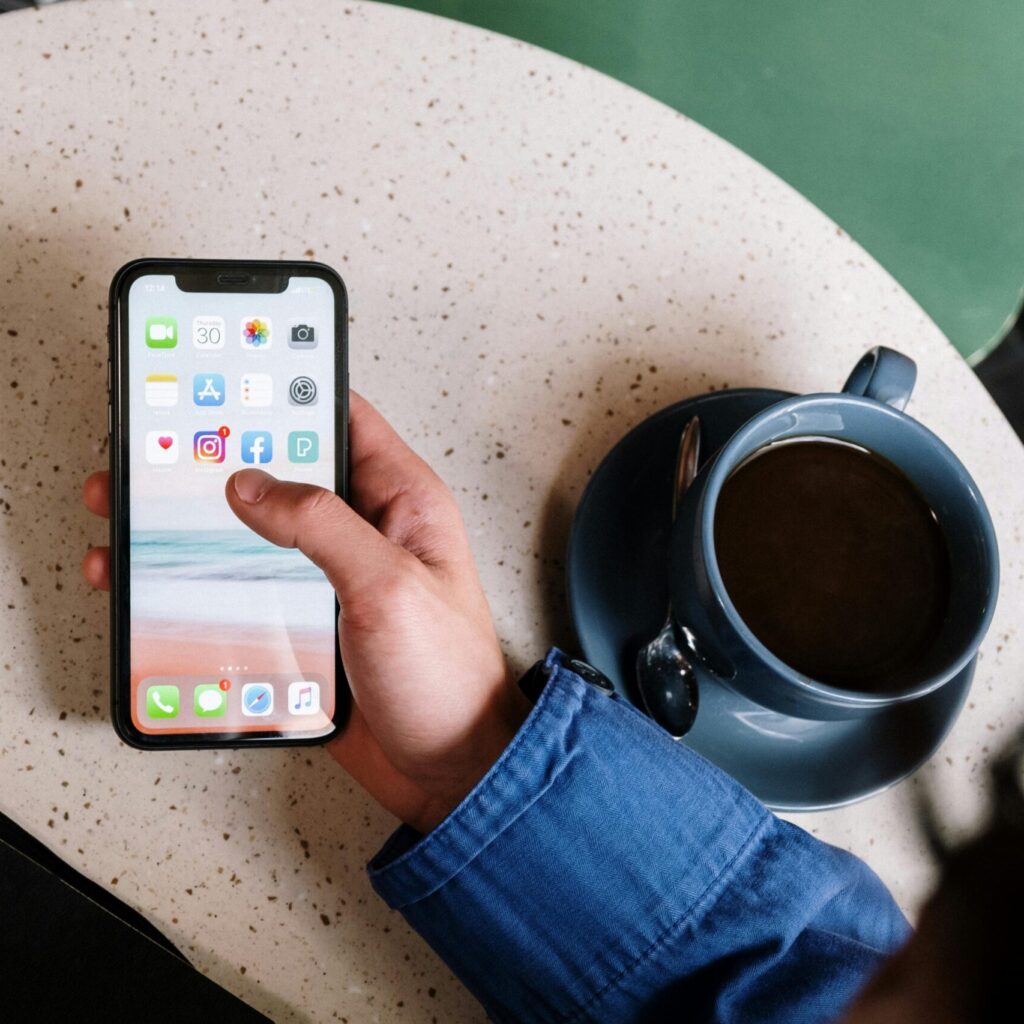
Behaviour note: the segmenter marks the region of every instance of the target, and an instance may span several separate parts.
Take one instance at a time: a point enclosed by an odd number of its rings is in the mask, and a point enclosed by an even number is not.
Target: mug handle
[[[912,359],[890,348],[877,346],[865,354],[855,366],[843,387],[843,393],[867,397],[902,411],[909,401],[916,379],[916,364]]]

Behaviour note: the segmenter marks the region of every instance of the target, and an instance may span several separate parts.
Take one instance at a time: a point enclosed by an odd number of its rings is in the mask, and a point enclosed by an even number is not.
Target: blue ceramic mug
[[[992,619],[998,588],[998,552],[991,519],[977,487],[963,465],[937,436],[903,412],[917,376],[914,361],[893,350],[880,346],[868,352],[855,367],[841,392],[795,396],[768,407],[743,425],[699,472],[681,503],[672,536],[670,585],[673,611],[700,682],[721,681],[770,710],[802,718],[827,720],[857,717],[928,694],[958,674],[975,655]],[[725,482],[737,467],[766,445],[799,438],[832,438],[859,446],[886,458],[912,482],[933,511],[948,545],[951,587],[948,611],[933,648],[922,658],[910,686],[883,694],[841,689],[818,682],[787,665],[762,644],[740,617],[726,590],[716,557],[714,527],[717,501]]]

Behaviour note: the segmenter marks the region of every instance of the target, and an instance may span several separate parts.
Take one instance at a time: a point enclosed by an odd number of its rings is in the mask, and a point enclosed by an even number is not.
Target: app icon
[[[271,323],[269,319],[262,317],[246,317],[241,321],[241,338],[242,348],[248,350],[265,350],[270,348],[271,342]]]
[[[218,683],[197,685],[194,690],[194,713],[200,717],[210,717],[223,716],[227,708],[227,694]]]
[[[176,319],[169,317],[151,317],[146,320],[145,331],[146,346],[153,348],[169,349],[176,347],[178,335]]]
[[[224,428],[220,431],[199,431],[194,433],[194,460],[203,463],[220,463],[224,462],[226,447]]]
[[[193,395],[195,406],[219,406],[224,404],[224,376],[217,373],[199,373],[194,375],[193,384]]]
[[[272,461],[273,451],[272,437],[270,431],[246,431],[242,433],[241,450],[243,462],[251,464],[264,464]]]
[[[177,376],[173,374],[150,374],[145,377],[145,399],[148,406],[155,407],[171,407],[176,405],[178,401],[178,383]]]
[[[289,347],[297,349],[311,349],[315,348],[317,343],[315,327],[308,324],[303,323],[290,326]]]
[[[293,431],[288,434],[288,453],[289,461],[296,463],[309,463],[316,462],[318,458],[318,434],[313,431]]]
[[[167,465],[176,463],[178,459],[178,436],[176,432],[168,430],[147,431],[146,440],[146,454],[147,462],[156,465]]]
[[[224,318],[214,316],[198,316],[193,319],[192,336],[194,347],[202,351],[215,351],[223,349],[226,339]]]
[[[289,403],[293,405],[299,405],[303,406],[315,404],[317,400],[317,388],[315,382],[309,376],[300,376],[293,379],[289,386]]]
[[[244,715],[257,717],[270,715],[273,710],[273,686],[268,683],[249,683],[242,686],[242,710]]]
[[[288,688],[288,711],[294,715],[314,715],[320,712],[320,694],[319,685],[315,682],[309,681],[291,682]]]
[[[169,685],[154,685],[148,687],[146,697],[147,713],[150,718],[173,718],[178,716],[180,705],[178,686]]]
[[[241,402],[244,407],[264,407],[272,404],[273,380],[271,374],[259,373],[248,373],[241,376]]]

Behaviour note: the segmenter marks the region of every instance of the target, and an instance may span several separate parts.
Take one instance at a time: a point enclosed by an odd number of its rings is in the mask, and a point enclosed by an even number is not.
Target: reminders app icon
[[[241,379],[241,405],[248,407],[265,407],[272,405],[273,379],[270,374],[262,373],[245,373]]]

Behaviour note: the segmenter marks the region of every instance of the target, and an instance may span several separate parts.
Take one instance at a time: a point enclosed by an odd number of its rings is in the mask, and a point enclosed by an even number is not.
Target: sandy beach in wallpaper
[[[322,572],[296,550],[275,547],[246,529],[197,531],[165,530],[131,531],[131,683],[133,704],[137,702],[140,681],[155,677],[229,676],[237,681],[287,675],[296,678],[322,677],[325,681],[334,678],[335,617],[333,591]],[[247,728],[262,728],[262,723],[245,723]]]

